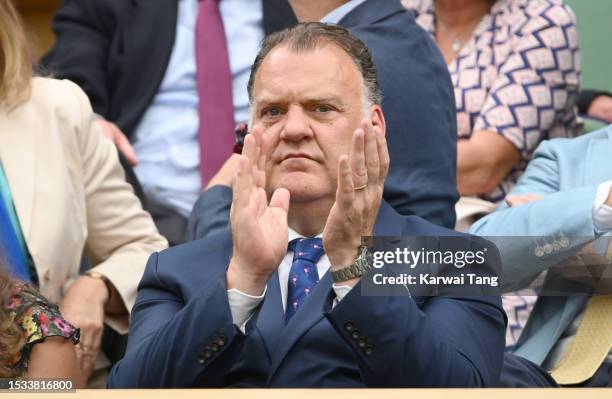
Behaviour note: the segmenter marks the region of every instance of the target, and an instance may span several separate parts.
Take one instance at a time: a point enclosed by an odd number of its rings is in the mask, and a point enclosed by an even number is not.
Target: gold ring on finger
[[[367,183],[361,186],[357,187],[354,188],[354,191],[357,191],[365,189],[367,187]]]

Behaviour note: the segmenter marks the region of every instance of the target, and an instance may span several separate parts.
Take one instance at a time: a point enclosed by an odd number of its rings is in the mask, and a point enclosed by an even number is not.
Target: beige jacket
[[[59,303],[72,280],[78,276],[80,261],[84,250],[97,272],[106,276],[119,292],[128,310],[134,306],[137,288],[150,253],[167,248],[167,242],[157,231],[149,214],[143,210],[131,187],[125,180],[114,145],[102,136],[94,122],[91,106],[85,94],[74,83],[43,78],[34,78],[32,82],[32,94],[27,102],[9,111],[0,108],[0,156],[11,190],[17,213],[29,251],[35,263],[42,294],[52,301]],[[127,317],[106,321],[121,333],[127,331]]]

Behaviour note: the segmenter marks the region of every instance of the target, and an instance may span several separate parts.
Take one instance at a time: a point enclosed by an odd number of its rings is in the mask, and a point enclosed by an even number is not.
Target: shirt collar
[[[348,14],[355,8],[367,0],[351,0],[346,3],[338,7],[329,13],[319,21],[323,23],[338,24],[341,19]]]

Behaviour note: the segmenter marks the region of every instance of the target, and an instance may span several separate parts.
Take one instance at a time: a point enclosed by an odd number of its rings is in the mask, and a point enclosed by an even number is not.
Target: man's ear
[[[370,118],[374,126],[379,126],[381,129],[384,135],[386,136],[386,124],[384,114],[380,105],[374,105],[371,109],[371,114]]]

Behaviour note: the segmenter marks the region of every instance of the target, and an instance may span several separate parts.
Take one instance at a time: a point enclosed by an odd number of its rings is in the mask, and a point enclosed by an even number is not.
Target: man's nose
[[[285,122],[281,134],[281,139],[292,141],[300,141],[312,135],[309,122],[308,116],[302,107],[293,105],[289,108],[285,117]]]

